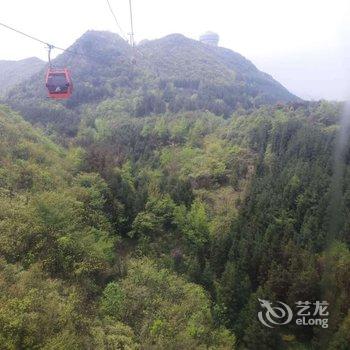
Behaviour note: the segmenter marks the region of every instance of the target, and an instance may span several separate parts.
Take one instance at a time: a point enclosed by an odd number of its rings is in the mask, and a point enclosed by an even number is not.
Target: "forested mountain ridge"
[[[7,102],[22,111],[24,118],[40,128],[35,128],[6,106],[0,106],[0,341],[3,349],[56,349],[73,350],[144,349],[277,350],[310,349],[347,350],[349,345],[350,197],[350,143],[346,136],[340,151],[338,138],[344,107],[342,103],[304,102],[291,97],[291,103],[281,104],[278,92],[271,93],[274,103],[251,93],[251,81],[259,88],[280,89],[278,85],[237,54],[225,49],[210,47],[178,35],[140,44],[135,52],[119,37],[110,32],[87,32],[71,49],[77,54],[64,54],[57,58],[57,65],[68,64],[76,72],[74,98],[65,102],[45,100],[41,72],[7,94]],[[329,327],[288,325],[272,328],[265,327],[258,320],[259,298],[294,306],[295,301],[329,301]],[[341,163],[341,171],[335,167],[335,158]],[[243,90],[236,90],[237,78]]]
[[[33,58],[29,58],[17,61],[12,61],[4,60],[0,61],[0,95],[3,95],[9,89],[22,82],[26,80],[36,73],[44,67],[45,63],[36,57],[31,57]]]
[[[246,107],[250,104],[256,106],[269,103],[298,101],[297,97],[288,92],[284,87],[267,74],[260,71],[248,60],[241,55],[231,50],[225,48],[207,45],[198,41],[189,39],[180,34],[173,34],[166,37],[156,40],[146,42],[139,47],[140,53],[149,59],[153,70],[161,80],[172,83],[181,87],[195,89],[197,85],[200,93],[200,89],[215,89],[215,85],[222,90],[217,92],[217,99],[221,99],[228,105],[233,106],[229,98],[233,99],[236,92],[237,103],[241,103],[242,107]],[[231,96],[225,96],[225,88],[227,93]],[[241,95],[247,95],[244,99]]]
[[[76,132],[81,114],[86,106],[95,106],[107,99],[119,100],[119,111],[133,117],[137,117],[168,112],[175,113],[181,111],[208,110],[217,115],[229,116],[237,108],[251,108],[268,103],[299,101],[297,97],[291,94],[282,86],[266,74],[259,71],[253,64],[237,53],[223,48],[215,48],[177,34],[138,45],[134,51],[119,35],[106,32],[88,31],[70,47],[70,52],[65,52],[52,62],[55,67],[68,66],[72,72],[75,92],[70,100],[61,104],[44,100],[45,90],[43,82],[44,70],[38,73],[8,93],[5,102],[21,112],[28,121],[53,128],[60,133],[72,135]]]

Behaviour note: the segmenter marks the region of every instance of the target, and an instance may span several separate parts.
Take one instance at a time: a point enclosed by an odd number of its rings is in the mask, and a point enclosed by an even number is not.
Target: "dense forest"
[[[41,72],[12,88],[4,98],[0,113],[0,349],[50,349],[65,350],[90,349],[122,350],[143,349],[209,349],[224,350],[317,349],[346,350],[350,348],[350,148],[348,136],[339,143],[339,130],[345,107],[342,103],[301,101],[239,54],[222,48],[210,47],[178,35],[140,44],[134,51],[116,35],[103,32],[88,32],[72,46],[79,56],[64,54],[55,60],[56,64],[71,66],[76,90],[72,98],[64,103],[45,100]],[[268,329],[256,317],[260,309],[259,299],[283,302],[292,305],[299,301],[326,300],[329,304],[329,327],[285,325]]]

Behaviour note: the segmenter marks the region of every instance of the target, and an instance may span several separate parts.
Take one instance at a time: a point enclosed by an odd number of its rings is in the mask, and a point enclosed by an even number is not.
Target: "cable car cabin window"
[[[73,90],[73,86],[70,73],[68,69],[64,68],[65,69],[48,69],[46,77],[46,86],[48,90],[48,97],[55,99],[65,99],[70,98]]]
[[[57,73],[55,74],[49,75],[47,83],[47,87],[50,93],[67,93],[68,91],[69,86],[69,82],[66,77],[67,76],[63,73]]]

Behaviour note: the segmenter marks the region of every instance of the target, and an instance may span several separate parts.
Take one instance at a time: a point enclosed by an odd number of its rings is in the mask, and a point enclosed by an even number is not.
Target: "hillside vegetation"
[[[338,135],[344,106],[339,103],[300,101],[238,54],[225,49],[209,47],[177,35],[142,44],[136,53],[118,37],[110,33],[88,32],[73,47],[85,57],[62,55],[56,64],[78,62],[75,97],[65,102],[52,102],[41,97],[39,74],[8,93],[7,102],[21,111],[28,122],[8,107],[0,106],[0,344],[3,349],[218,349],[222,350],[237,349],[312,349],[347,350],[350,342],[350,250],[350,146],[348,137],[339,155]],[[258,320],[259,298],[293,306],[298,301],[329,301],[329,327],[288,325],[272,328],[265,327]],[[228,110],[216,110],[214,100]],[[136,66],[128,59],[136,54]],[[264,93],[271,97],[259,101]]]

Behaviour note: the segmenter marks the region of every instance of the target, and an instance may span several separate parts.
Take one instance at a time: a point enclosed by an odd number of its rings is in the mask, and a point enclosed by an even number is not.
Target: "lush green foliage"
[[[140,45],[143,56],[135,67],[125,58],[132,54],[127,44],[111,34],[90,32],[77,42],[74,48],[85,55],[85,60],[63,55],[57,62],[72,65],[79,61],[77,91],[73,99],[63,104],[40,100],[39,79],[15,89],[8,96],[8,102],[22,110],[26,119],[43,128],[48,137],[3,105],[0,109],[0,349],[272,349],[321,349],[344,350],[349,349],[350,251],[350,147],[348,138],[339,149],[338,137],[342,105],[328,102],[282,104],[253,108],[263,103],[294,99],[274,81],[260,72],[240,56],[224,49],[207,47],[177,35]],[[326,300],[330,303],[329,328],[284,326],[269,329],[257,320],[258,298],[286,302]]]
[[[78,138],[79,145],[86,147],[85,159],[91,170],[103,174],[123,209],[124,220],[115,220],[120,233],[136,242],[135,253],[148,256],[167,268],[185,275],[208,290],[213,300],[214,321],[233,329],[238,338],[238,345],[244,348],[279,349],[307,344],[315,348],[342,348],[347,341],[346,335],[348,304],[344,272],[341,279],[333,278],[339,258],[348,270],[347,257],[349,253],[348,148],[346,144],[346,167],[340,192],[334,192],[334,155],[341,105],[322,103],[261,108],[249,114],[238,112],[229,120],[207,113],[185,113],[140,119],[106,116],[94,120],[87,115]],[[299,300],[329,300],[334,318],[330,319],[330,332],[310,327],[296,329],[286,327],[284,331],[264,329],[255,317],[259,309],[257,297],[284,301],[292,305]],[[345,293],[340,297],[330,296],[336,289]],[[85,132],[89,124],[89,135]],[[335,245],[329,254],[331,244]],[[331,303],[336,298],[341,301]]]
[[[110,163],[98,168],[103,174],[110,174],[111,178],[107,177],[108,183],[92,170],[95,166],[89,156],[98,145],[98,139],[103,145],[109,135],[101,128],[102,135],[97,133],[91,145],[85,144],[86,150],[74,146],[68,151],[57,146],[8,109],[1,106],[0,115],[1,147],[0,239],[1,269],[0,279],[1,297],[0,338],[3,349],[29,348],[60,349],[112,349],[164,348],[166,343],[171,348],[196,348],[231,349],[234,345],[234,338],[228,330],[214,321],[209,297],[201,287],[189,283],[164,268],[159,273],[151,260],[134,260],[128,264],[128,252],[138,240],[145,241],[135,251],[145,249],[147,239],[161,239],[164,232],[171,230],[170,235],[178,236],[174,230],[181,226],[185,233],[187,225],[191,225],[198,239],[192,243],[201,247],[200,238],[201,220],[205,220],[205,210],[203,204],[193,204],[193,209],[188,216],[188,223],[174,224],[181,210],[186,210],[179,198],[176,204],[171,196],[160,191],[158,182],[154,180],[155,170],[149,168],[143,194],[138,192],[139,186],[134,177],[135,165],[126,159],[130,154],[124,153],[122,162]],[[130,311],[117,313],[113,286],[121,286],[126,299],[122,309]],[[137,293],[142,293],[147,286],[150,294],[140,299]],[[144,308],[145,319],[139,320],[141,313],[132,307]],[[193,316],[185,323],[188,309],[193,310]],[[178,308],[174,308],[175,299],[184,301]],[[157,314],[152,315],[152,311],[161,302]],[[134,243],[130,244],[128,237],[133,237]],[[192,199],[185,193],[186,202]],[[189,234],[188,239],[189,245],[193,241]],[[141,280],[133,274],[144,276]],[[153,282],[149,285],[148,280],[153,278]],[[138,306],[131,300],[138,300]],[[164,262],[164,267],[172,268]],[[140,138],[143,131],[140,127]]]
[[[196,285],[186,282],[181,278],[165,269],[159,269],[148,259],[131,261],[127,276],[117,283],[113,282],[109,283],[103,293],[101,304],[101,313],[115,320],[124,322],[136,330],[137,336],[143,348],[170,349],[231,349],[234,345],[234,339],[226,329],[216,329],[211,313],[209,300],[203,289]]]

